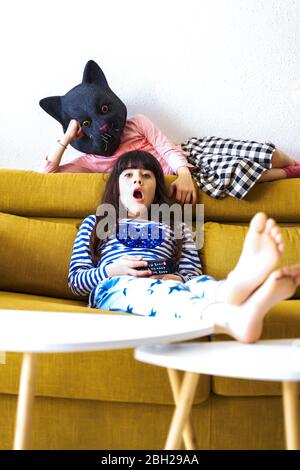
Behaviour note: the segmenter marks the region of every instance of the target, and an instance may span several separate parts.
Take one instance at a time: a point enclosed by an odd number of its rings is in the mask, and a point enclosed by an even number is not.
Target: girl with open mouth
[[[94,308],[153,317],[173,321],[191,321],[199,323],[199,332],[205,327],[205,334],[226,333],[243,342],[254,342],[261,336],[264,316],[273,305],[293,295],[300,282],[300,264],[274,270],[283,252],[284,247],[279,225],[263,213],[256,214],[251,221],[239,261],[236,266],[222,282],[202,273],[200,260],[191,233],[186,225],[182,224],[182,236],[179,240],[174,237],[175,219],[167,227],[161,222],[148,219],[152,204],[171,203],[168,199],[161,166],[151,154],[141,151],[131,151],[119,158],[107,183],[102,203],[110,203],[116,210],[115,231],[104,238],[98,238],[98,228],[103,220],[103,216],[90,215],[83,221],[75,241],[69,271],[69,285],[72,291],[79,295],[89,295],[89,305]],[[171,274],[155,275],[149,270],[147,260],[170,259],[176,261],[176,271]],[[141,237],[131,237],[126,235],[129,231],[125,230],[125,237],[120,237],[120,228],[134,226]],[[163,236],[153,238],[148,230],[142,230],[156,224]],[[120,218],[120,202],[129,215],[124,219]]]

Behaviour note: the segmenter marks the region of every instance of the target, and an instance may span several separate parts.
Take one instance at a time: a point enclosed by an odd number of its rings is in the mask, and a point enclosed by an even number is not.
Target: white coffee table
[[[181,321],[165,321],[150,317],[143,317],[120,314],[100,314],[10,310],[0,310],[0,351],[24,352],[20,381],[14,444],[14,449],[24,449],[29,447],[30,441],[30,422],[34,396],[34,389],[37,361],[38,353],[72,352],[130,348],[145,344],[186,340],[211,334],[211,326],[202,322],[197,325],[193,322]]]
[[[176,406],[165,447],[168,450],[180,448],[182,435],[187,449],[195,449],[197,445],[194,433],[190,423],[189,418],[196,389],[200,374],[230,377],[234,378],[279,381],[283,383],[283,397],[284,415],[287,449],[292,450],[299,449],[298,414],[298,381],[300,381],[300,339],[289,339],[285,340],[270,340],[260,341],[254,344],[242,344],[235,341],[206,342],[163,345],[142,346],[135,350],[135,358],[143,362],[167,368]],[[178,370],[186,371],[180,384]]]

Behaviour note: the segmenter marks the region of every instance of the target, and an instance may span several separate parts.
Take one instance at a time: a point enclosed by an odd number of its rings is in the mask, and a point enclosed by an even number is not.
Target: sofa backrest
[[[214,199],[201,191],[199,195],[199,202],[205,205],[205,221],[233,223],[248,223],[256,212],[264,212],[276,219],[277,223],[300,224],[300,206],[299,202],[300,196],[300,179],[285,179],[272,182],[260,183],[254,186],[243,200],[239,200],[232,197],[227,197],[221,200]]]
[[[21,170],[0,169],[0,212],[10,213],[16,215],[31,217],[70,218],[83,218],[90,214],[95,212],[103,193],[108,176],[107,174],[72,174],[68,173],[60,174],[44,174],[31,171]],[[219,200],[211,198],[202,191],[198,189],[198,202],[205,205],[205,221],[222,222],[249,222],[252,216],[260,210],[275,218],[278,222],[296,224],[300,224],[300,206],[299,202],[300,190],[300,179],[287,179],[274,182],[258,184],[252,189],[243,201],[229,197]],[[175,176],[166,176],[167,185],[174,181]]]

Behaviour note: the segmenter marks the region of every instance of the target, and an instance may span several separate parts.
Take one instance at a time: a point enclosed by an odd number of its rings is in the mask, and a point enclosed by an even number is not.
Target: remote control
[[[156,259],[158,260],[148,261],[148,266],[144,266],[135,268],[137,270],[147,270],[147,269],[151,270],[152,274],[162,275],[163,274],[170,274],[175,272],[176,270],[176,266],[175,262],[171,259],[164,260],[162,259]]]

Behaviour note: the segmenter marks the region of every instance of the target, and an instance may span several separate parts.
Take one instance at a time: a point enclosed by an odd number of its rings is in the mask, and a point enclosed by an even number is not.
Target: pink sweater
[[[124,153],[133,150],[141,150],[146,151],[154,155],[160,163],[165,174],[175,174],[178,168],[183,166],[188,167],[194,167],[188,163],[185,155],[181,148],[169,141],[160,130],[156,128],[148,118],[142,115],[137,115],[127,120],[122,136],[120,145],[114,155],[108,157],[92,154],[88,154],[80,156],[69,163],[63,164],[48,162],[47,157],[41,169],[45,173],[63,172],[76,173],[110,173],[117,159]]]

